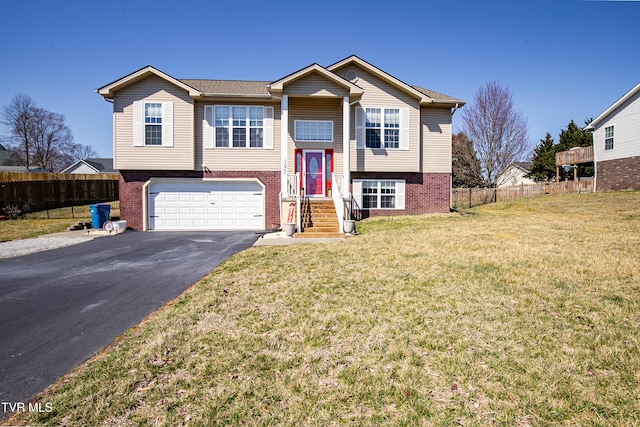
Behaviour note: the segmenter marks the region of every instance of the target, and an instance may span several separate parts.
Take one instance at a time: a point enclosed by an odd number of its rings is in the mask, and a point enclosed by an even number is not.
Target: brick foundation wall
[[[446,213],[450,212],[450,203],[451,187],[450,174],[446,173],[393,173],[379,172],[373,173],[351,172],[351,179],[401,179],[405,180],[405,210],[364,210],[360,212],[358,216],[364,218],[372,216],[386,216],[411,215],[429,213]]]
[[[625,190],[631,189],[640,190],[640,156],[635,156],[627,158],[597,162],[597,176],[596,191],[602,191]]]
[[[266,219],[265,223],[267,228],[276,228],[280,227],[279,210],[280,171],[218,171],[205,173],[198,171],[141,171],[121,170],[119,186],[120,208],[120,218],[127,221],[127,227],[137,230],[142,230],[144,214],[143,207],[143,185],[151,178],[191,178],[195,179],[210,178],[247,178],[258,179],[265,187],[265,201]]]

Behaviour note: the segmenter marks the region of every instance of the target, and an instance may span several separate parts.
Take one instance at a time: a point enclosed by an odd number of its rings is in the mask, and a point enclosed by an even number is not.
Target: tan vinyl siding
[[[154,170],[158,169],[177,170],[194,170],[193,101],[185,91],[155,75],[144,79],[117,92],[114,101],[114,167],[121,170]],[[173,102],[173,146],[134,146],[133,138],[134,130],[133,101],[162,102]]]
[[[451,127],[451,111],[447,108],[422,108],[421,121],[421,128],[423,145],[422,156],[422,172],[434,172],[451,173],[451,146],[452,142]]]
[[[336,96],[341,98],[349,95],[348,89],[326,79],[327,78],[317,73],[312,73],[312,74],[305,76],[286,85],[284,89],[284,94],[292,97],[297,96],[318,96],[323,97],[332,96]]]
[[[195,132],[196,143],[195,152],[197,169],[201,169],[201,165],[205,164],[210,171],[275,171],[280,170],[280,103],[248,102],[231,102],[225,101],[215,102],[196,103]],[[254,148],[204,148],[204,109],[205,105],[215,105],[270,106],[274,107],[274,121],[273,125],[274,139],[274,149]]]
[[[342,126],[343,122],[342,113],[342,98],[289,98],[289,112],[288,141],[289,151],[287,154],[287,165],[294,165],[294,148],[307,149],[334,149],[334,172],[341,174],[343,170],[343,157]],[[313,142],[298,142],[294,141],[295,130],[294,128],[295,120],[322,120],[333,121],[333,143]],[[295,166],[289,172],[293,173]]]
[[[353,82],[365,91],[359,103],[351,107],[351,171],[360,171],[403,172],[418,172],[420,168],[420,108],[418,99],[363,69],[354,65],[350,65],[336,71],[336,75],[345,76],[347,71],[352,70],[356,72],[359,77]],[[391,149],[380,150],[362,149],[356,149],[355,134],[356,129],[355,122],[355,109],[358,104],[363,108],[409,108],[409,150]]]

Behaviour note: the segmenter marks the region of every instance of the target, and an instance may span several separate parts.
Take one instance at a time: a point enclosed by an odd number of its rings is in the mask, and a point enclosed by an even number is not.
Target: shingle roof
[[[436,101],[444,102],[448,102],[464,104],[466,102],[441,93],[436,92],[428,89],[417,86],[411,86],[416,90],[433,99]]]
[[[192,87],[205,94],[253,95],[268,96],[268,84],[271,82],[257,81],[223,80],[211,80],[189,79],[178,79],[182,82]]]
[[[113,158],[85,158],[84,161],[99,171],[104,173],[113,172],[117,172],[117,170],[113,169]]]
[[[514,161],[513,163],[518,166],[528,171],[531,167],[532,166],[532,162],[530,161],[520,162],[522,161]]]

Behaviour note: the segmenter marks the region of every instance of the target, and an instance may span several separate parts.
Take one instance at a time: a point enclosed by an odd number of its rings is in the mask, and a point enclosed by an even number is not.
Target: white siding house
[[[635,189],[640,189],[640,82],[619,99],[589,124],[585,129],[593,132],[593,142],[596,172],[596,191]]]

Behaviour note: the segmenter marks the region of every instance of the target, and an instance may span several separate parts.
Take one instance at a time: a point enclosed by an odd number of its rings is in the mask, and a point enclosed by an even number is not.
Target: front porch
[[[295,238],[321,238],[344,237],[344,221],[352,218],[349,200],[349,194],[345,191],[343,175],[332,173],[327,177],[321,178],[326,181],[320,194],[315,190],[308,194],[305,186],[307,182],[302,175],[306,174],[315,175],[308,171],[287,175],[287,191],[283,194],[282,203],[283,224],[288,223],[296,223],[296,229]],[[314,185],[319,186],[317,180]]]

